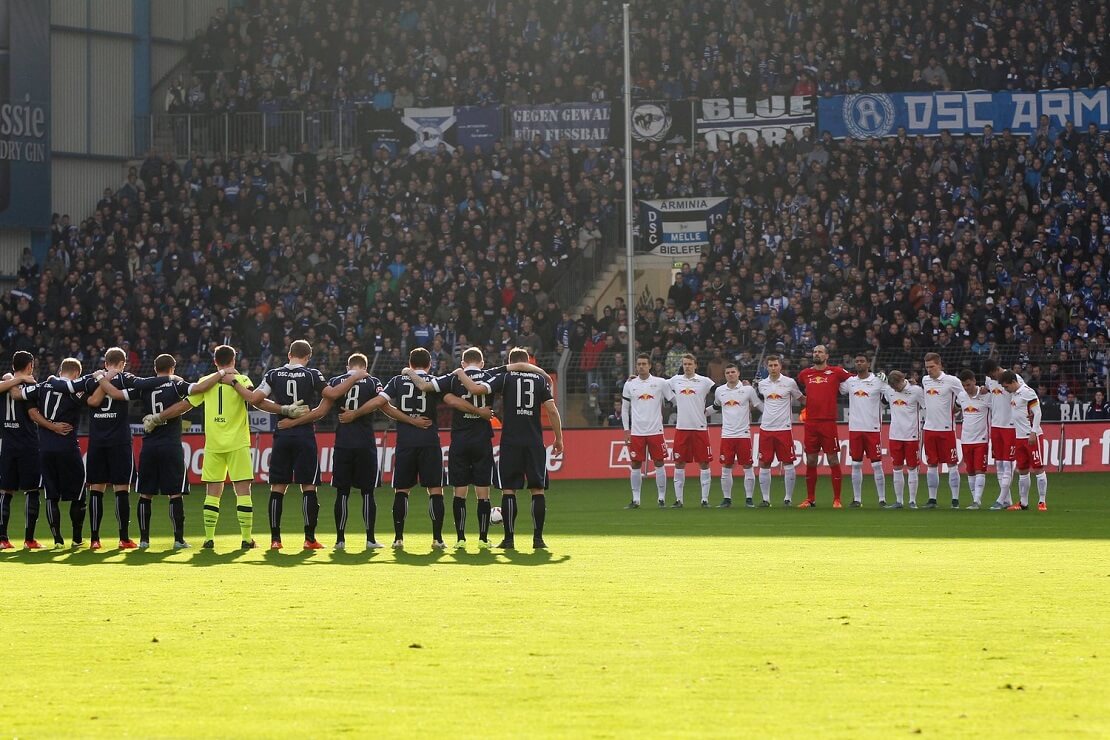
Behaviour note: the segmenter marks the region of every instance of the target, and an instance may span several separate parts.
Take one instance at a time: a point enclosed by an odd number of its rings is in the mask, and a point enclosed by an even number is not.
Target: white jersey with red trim
[[[792,429],[792,402],[801,397],[802,393],[794,379],[781,374],[778,379],[774,380],[768,376],[758,381],[757,386],[758,393],[762,397],[764,406],[760,424],[760,429],[764,431],[787,431]]]
[[[763,405],[753,387],[741,384],[733,387],[726,384],[717,387],[714,393],[714,407],[720,410],[722,414],[721,438],[749,438],[751,434],[751,406],[762,409]]]
[[[868,378],[861,378],[856,374],[841,383],[840,393],[848,396],[849,406],[848,420],[849,431],[864,432],[877,432],[881,430],[881,405],[883,390],[887,385],[874,374],[869,374]]]
[[[691,379],[682,374],[674,376],[667,381],[674,395],[674,400],[677,411],[676,430],[707,430],[707,422],[705,410],[708,405],[707,400],[715,385],[710,378],[695,374]]]
[[[922,379],[922,389],[924,393],[924,403],[925,415],[924,430],[929,431],[954,431],[954,414],[956,397],[963,391],[962,383],[956,377],[942,372],[935,380],[926,373]]]
[[[670,386],[665,378],[650,376],[645,380],[636,376],[625,382],[622,397],[622,418],[625,430],[636,436],[651,436],[663,433],[663,402],[673,398]]]
[[[883,391],[883,396],[890,406],[891,422],[889,434],[889,439],[895,441],[918,441],[920,437],[920,427],[921,415],[924,403],[924,396],[922,388],[911,384],[907,382],[901,391],[896,391],[888,384]]]
[[[966,391],[962,391],[957,397],[957,402],[961,408],[962,420],[960,435],[960,441],[964,444],[982,444],[987,442],[989,437],[990,404],[991,396],[989,392],[979,393],[972,397]]]
[[[1037,394],[1029,385],[1022,385],[1011,396],[1011,403],[1015,434],[1020,439],[1027,439],[1031,434],[1042,435],[1040,404]]]
[[[1009,429],[1015,427],[1012,416],[1011,395],[1002,384],[988,376],[986,380],[986,387],[991,395],[990,402],[990,409],[991,413],[990,426],[994,428]]]

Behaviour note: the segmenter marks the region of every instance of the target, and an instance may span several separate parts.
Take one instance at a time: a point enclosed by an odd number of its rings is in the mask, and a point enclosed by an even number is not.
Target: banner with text
[[[632,138],[635,143],[652,143],[690,146],[693,142],[693,100],[680,100],[678,101],[644,101],[633,104],[631,116],[625,116],[623,101],[617,101],[613,103],[611,134],[610,142],[615,146],[623,147],[626,120],[630,123]]]
[[[651,254],[679,261],[689,258],[696,259],[709,244],[711,231],[724,217],[728,209],[728,199],[723,197],[704,198],[682,198],[640,201],[641,214],[640,233]]]
[[[50,3],[39,0],[9,0],[0,4],[0,228],[17,228],[48,229],[51,219],[50,110],[49,100],[51,59],[50,48]]]
[[[555,457],[549,443],[547,449],[547,469],[552,480],[599,479],[627,479],[629,460],[621,429],[572,429],[564,432],[565,453]],[[1045,430],[1042,440],[1042,458],[1049,471],[1109,473],[1110,469],[1110,423],[1076,422]],[[203,460],[204,435],[186,433],[183,437],[183,453],[187,463],[190,483],[199,483]],[[252,455],[257,482],[267,482],[272,448],[272,434],[254,434]],[[396,435],[380,433],[376,435],[378,460],[384,486],[391,480],[396,454]],[[321,475],[325,483],[330,483],[334,450],[334,433],[317,434]],[[843,456],[847,460],[848,434],[847,424],[838,424],[838,436]],[[793,432],[795,452],[800,458],[803,453],[801,424],[796,424]],[[712,425],[709,430],[711,446],[719,451],[721,427]],[[441,448],[445,466],[450,442],[449,432],[440,432]],[[883,443],[884,471],[891,473],[890,458]],[[668,450],[673,440],[674,428],[667,428],[666,433]],[[135,437],[134,444],[136,460],[141,448],[141,437]],[[712,464],[713,475],[720,476],[720,464],[715,458]],[[759,431],[753,430],[753,443],[758,449]],[[80,437],[83,453],[87,446],[87,437]],[[883,439],[887,438],[888,425],[884,424]],[[499,445],[494,446],[495,457],[499,455]],[[776,462],[775,471],[782,472]],[[827,461],[822,457],[822,467]]]
[[[484,153],[488,153],[492,150],[495,144],[501,140],[503,129],[503,114],[501,106],[487,106],[485,107],[459,107],[455,109],[457,137],[457,145],[467,152],[472,152],[475,146],[480,147]]]
[[[991,92],[983,91],[885,94],[871,93],[822,98],[818,105],[820,131],[829,131],[834,138],[869,139],[896,135],[902,127],[909,136],[938,136],[944,129],[953,134],[980,134],[988,124],[998,133],[1008,128],[1013,134],[1026,136],[1036,132],[1041,115],[1048,116],[1051,133],[1057,131],[1070,119],[1081,132],[1092,122],[1104,131],[1110,124],[1110,88],[1078,90],[1046,90],[1034,92]]]
[[[781,143],[789,130],[800,138],[805,128],[816,125],[814,98],[807,96],[772,96],[762,99],[738,98],[703,98],[697,108],[696,132],[699,139],[704,139],[711,151],[729,147],[745,136],[753,143],[760,139],[771,144]]]
[[[514,140],[530,142],[538,135],[545,144],[563,140],[594,146],[601,146],[609,142],[611,111],[609,103],[568,103],[555,105],[515,106],[511,108],[512,136]]]

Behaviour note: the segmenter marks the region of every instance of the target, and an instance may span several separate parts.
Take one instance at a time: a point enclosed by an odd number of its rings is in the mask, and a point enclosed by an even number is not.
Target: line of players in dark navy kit
[[[141,378],[125,372],[126,354],[116,347],[105,352],[103,369],[84,376],[78,359],[63,359],[57,375],[38,382],[33,355],[17,351],[11,371],[0,383],[0,396],[5,402],[0,450],[0,550],[13,548],[8,533],[12,498],[21,491],[25,496],[24,547],[40,550],[35,534],[44,489],[47,519],[55,547],[64,547],[60,504],[68,502],[74,548],[82,545],[85,518],[90,518],[90,549],[99,549],[104,495],[113,490],[120,549],[149,548],[153,496],[167,495],[175,549],[187,548],[183,496],[189,489],[179,423],[166,423],[214,396],[220,406],[206,410],[205,483],[209,485],[205,516],[206,548],[212,547],[220,492],[228,478],[240,493],[253,479],[245,414],[236,414],[238,429],[215,429],[233,415],[223,413],[224,388],[232,387],[227,400],[280,414],[270,458],[268,514],[272,549],[281,549],[283,501],[290,485],[300,486],[306,550],[324,547],[317,539],[320,474],[314,423],[337,407],[339,422],[335,436],[332,481],[335,490],[336,549],[345,549],[349,499],[352,489],[360,490],[367,549],[382,547],[375,539],[376,504],[373,493],[381,481],[371,413],[380,410],[398,422],[393,481],[394,548],[403,548],[409,493],[418,484],[427,489],[434,548],[444,549],[444,487],[453,488],[452,507],[458,547],[465,543],[466,498],[471,485],[476,489],[480,548],[490,548],[488,533],[497,513],[489,500],[492,486],[500,488],[504,537],[498,548],[514,548],[518,490],[530,491],[534,548],[542,548],[548,482],[542,416],[546,412],[554,432],[554,454],[563,454],[562,419],[552,398],[550,376],[529,361],[527,350],[512,349],[506,366],[486,369],[480,349],[465,350],[460,369],[439,377],[430,375],[431,355],[420,347],[410,352],[408,368],[384,384],[367,372],[367,357],[357,353],[349,357],[347,373],[328,380],[309,364],[313,350],[305,340],[291,343],[288,364],[269,370],[257,388],[235,373],[232,364],[191,384],[176,376],[173,356],[159,355],[153,377]],[[128,402],[139,402],[146,431],[135,476]],[[440,401],[452,407],[451,439],[446,473],[435,420]],[[491,395],[501,395],[503,426],[499,462],[494,463]],[[245,548],[255,546],[250,534],[253,508],[248,498],[237,505]],[[83,463],[76,436],[84,407],[90,408],[88,455]],[[138,491],[139,543],[130,538],[130,490]]]

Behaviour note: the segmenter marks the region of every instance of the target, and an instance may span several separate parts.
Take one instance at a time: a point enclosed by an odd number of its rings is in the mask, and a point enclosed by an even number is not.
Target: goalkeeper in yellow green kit
[[[220,379],[216,385],[202,393],[194,394],[161,412],[144,417],[143,424],[148,431],[203,404],[205,412],[205,444],[203,457],[202,480],[207,487],[203,514],[205,533],[204,549],[214,549],[214,535],[220,509],[220,501],[225,482],[230,479],[236,495],[236,510],[242,536],[242,547],[245,551],[256,546],[251,534],[253,525],[253,504],[250,496],[254,475],[250,446],[250,433],[247,406],[234,386],[254,387],[251,379],[235,371],[235,349],[221,344],[214,350],[214,359]],[[296,418],[309,411],[303,402],[281,406],[269,400],[262,400],[255,407],[268,412]]]

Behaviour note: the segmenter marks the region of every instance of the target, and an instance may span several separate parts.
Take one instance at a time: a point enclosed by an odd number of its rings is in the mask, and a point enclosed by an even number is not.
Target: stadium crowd
[[[730,359],[750,378],[767,351],[803,362],[815,344],[825,343],[836,360],[865,348],[877,354],[876,366],[918,371],[925,351],[939,351],[948,365],[977,367],[989,357],[1017,370],[1044,398],[1089,399],[1108,382],[1110,140],[1105,132],[1046,123],[1033,138],[992,131],[980,136],[841,142],[808,133],[779,145],[740,142],[728,150],[649,144],[634,149],[635,198],[729,195],[731,208],[702,261],[685,266],[668,293],[630,313],[622,303],[575,315],[553,295],[574,264],[618,245],[623,194],[619,148],[502,143],[490,151],[391,156],[384,151],[340,157],[334,151],[244,152],[181,162],[153,152],[117,187],[107,189],[88,218],[56,217],[50,251],[41,265],[28,252],[0,317],[0,342],[6,354],[25,348],[52,364],[70,354],[92,367],[113,343],[127,348],[134,371],[146,374],[160,350],[176,353],[183,376],[199,377],[216,343],[242,348],[241,370],[255,377],[281,362],[290,341],[301,337],[326,350],[314,362],[337,373],[352,350],[379,355],[376,373],[389,378],[413,346],[427,347],[441,370],[469,343],[494,356],[519,343],[538,353],[573,349],[574,391],[589,391],[600,422],[626,373],[621,327],[634,320],[640,348],[653,354],[658,372],[672,375],[688,350],[718,383]],[[192,81],[171,95],[170,110],[264,110],[366,100],[377,106],[608,99],[619,93],[617,3],[491,3],[484,9],[433,0],[386,6],[361,2],[298,3],[260,0],[215,16],[194,49]],[[881,4],[647,3],[636,58],[637,94],[646,97],[760,93],[830,94],[861,89],[1007,88],[1106,84],[1106,8],[1097,4],[969,3],[950,9],[901,0]]]
[[[366,101],[379,109],[409,106],[515,104],[616,99],[621,89],[621,4],[614,2],[555,2],[492,0],[474,5],[441,0],[409,0],[391,5],[363,0],[315,2],[252,0],[229,11],[218,11],[195,41],[190,74],[179,79],[165,98],[168,112],[315,110]],[[856,3],[701,0],[681,3],[652,0],[635,4],[636,43],[634,78],[637,96],[649,99],[779,94],[824,95],[864,91],[999,89],[1032,90],[1066,86],[1093,87],[1107,83],[1109,15],[1103,3],[979,0],[950,7],[919,0],[891,0]]]

